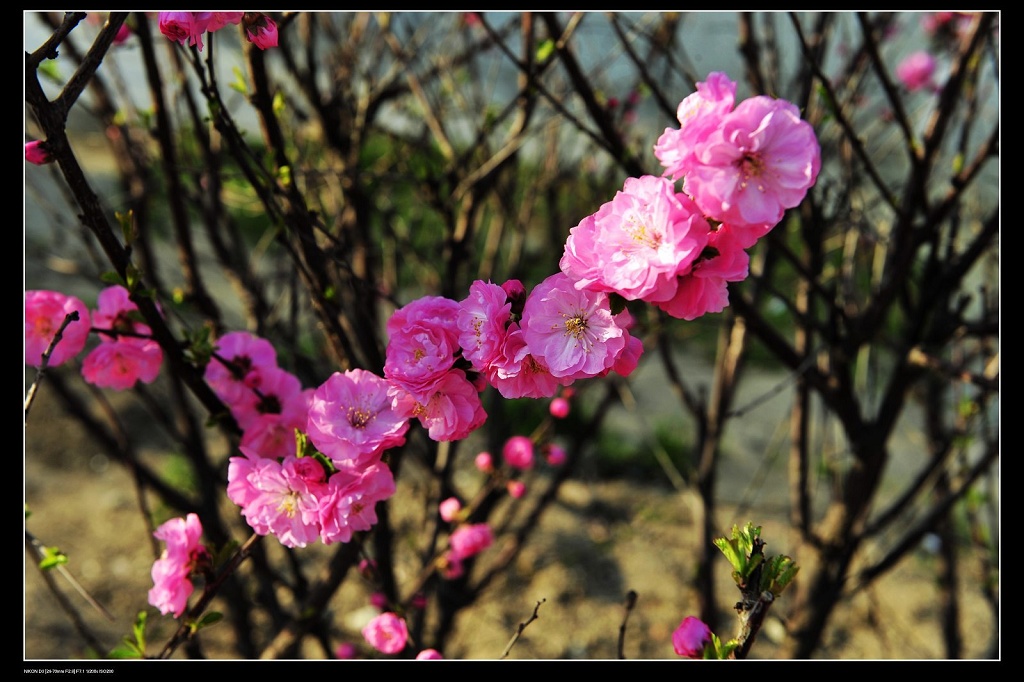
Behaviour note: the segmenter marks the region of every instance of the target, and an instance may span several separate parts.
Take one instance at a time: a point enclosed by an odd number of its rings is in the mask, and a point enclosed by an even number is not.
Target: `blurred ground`
[[[508,658],[515,659],[615,659],[625,593],[635,589],[639,597],[626,625],[625,654],[628,659],[673,659],[670,634],[695,603],[687,584],[695,565],[690,496],[663,483],[594,480],[569,482],[510,571],[457,620],[457,632],[444,653],[450,658],[498,659],[519,624],[529,618],[537,602],[544,601]],[[58,575],[55,581],[86,625],[105,647],[114,648],[129,631],[137,611],[145,608],[153,556],[129,474],[102,454],[76,423],[60,414],[44,384],[26,429],[25,498],[31,514],[26,527],[46,545],[58,547],[69,556],[68,570],[114,617],[109,623]],[[942,658],[932,557],[920,549],[871,588],[845,603],[833,618],[818,657],[832,659]],[[88,657],[83,640],[31,561],[25,560],[25,659],[51,659]],[[992,637],[992,618],[978,588],[978,560],[968,555],[961,566],[962,625],[966,657],[983,657]],[[370,654],[357,632],[368,616],[366,587],[357,583],[342,588],[332,604],[339,640],[348,637],[364,655]],[[770,553],[788,553],[784,519],[769,505],[755,505],[756,511],[737,511],[733,503],[720,510],[724,536],[732,523],[745,523],[755,512]],[[779,618],[772,618],[751,652],[753,658],[773,658],[785,630]],[[732,635],[734,620],[729,608],[736,593],[723,561],[718,574],[724,638]],[[230,636],[229,626],[222,622],[203,633],[204,651],[211,658],[230,658],[221,639]],[[157,650],[173,631],[173,620],[151,612],[149,631],[151,650]],[[418,504],[416,494],[403,487],[393,498],[395,519],[401,525],[402,503]],[[301,562],[313,565],[327,557],[323,547],[296,550]],[[142,437],[139,454],[150,462],[164,456]],[[786,616],[785,594],[777,604],[776,616]],[[322,657],[324,652],[310,646],[303,656]],[[240,522],[236,538],[243,540],[248,534]]]

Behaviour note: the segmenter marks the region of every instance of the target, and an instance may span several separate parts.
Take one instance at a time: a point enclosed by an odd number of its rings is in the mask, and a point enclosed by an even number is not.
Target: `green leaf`
[[[49,570],[60,565],[64,565],[68,563],[68,556],[56,547],[43,547],[43,557],[39,563],[39,567],[44,570]]]
[[[282,92],[278,91],[274,96],[272,104],[272,109],[275,115],[280,116],[284,111],[286,106],[286,102]]]
[[[229,87],[244,95],[248,95],[248,85],[245,79],[244,74],[239,67],[235,66],[233,69],[233,73],[236,79],[230,83]]]
[[[133,227],[133,212],[130,208],[126,213],[119,212],[115,212],[115,217],[121,228],[123,238],[126,245],[131,245],[133,242],[135,237]]]
[[[544,62],[548,60],[554,51],[555,47],[555,42],[551,39],[546,39],[539,44],[535,54],[535,58],[537,62]]]
[[[191,631],[194,633],[203,628],[208,627],[222,620],[224,616],[219,612],[212,611],[203,615],[199,620],[194,622],[189,625]]]
[[[100,278],[104,283],[115,285],[125,286],[125,280],[116,272],[112,271],[101,273]]]

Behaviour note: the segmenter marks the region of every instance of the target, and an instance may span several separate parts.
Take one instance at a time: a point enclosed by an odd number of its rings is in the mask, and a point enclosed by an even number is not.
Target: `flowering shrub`
[[[358,658],[356,647],[328,639],[359,637],[330,602],[349,573],[372,595],[369,608],[382,611],[360,629],[370,654],[437,659],[460,614],[512,562],[578,462],[601,451],[602,421],[613,405],[635,405],[641,364],[656,363],[698,423],[694,461],[680,469],[658,442],[659,465],[679,487],[691,486],[714,519],[714,457],[720,453],[751,336],[799,381],[803,407],[817,397],[849,437],[854,476],[836,476],[836,485],[864,486],[831,501],[843,535],[834,546],[811,533],[810,502],[794,512],[803,546],[827,565],[800,597],[793,627],[798,656],[816,647],[822,608],[807,595],[841,593],[887,456],[892,426],[863,405],[860,359],[881,348],[897,382],[881,403],[897,415],[914,382],[929,373],[972,378],[977,415],[997,397],[991,358],[991,306],[967,313],[960,282],[998,233],[998,213],[968,216],[966,191],[999,149],[966,129],[985,116],[945,115],[966,127],[952,164],[915,156],[907,164],[917,170],[956,167],[951,177],[913,179],[914,199],[899,200],[875,167],[877,150],[861,142],[860,118],[815,61],[796,85],[750,68],[741,81],[714,70],[698,81],[661,83],[640,60],[641,81],[616,90],[595,87],[599,72],[579,73],[573,33],[586,14],[527,13],[499,31],[487,12],[459,15],[444,64],[427,64],[420,31],[394,30],[404,18],[387,12],[308,15],[290,11],[113,13],[96,28],[95,49],[60,99],[51,100],[35,77],[85,15],[71,12],[46,48],[28,54],[27,101],[39,121],[25,152],[32,165],[58,161],[90,239],[90,256],[110,263],[88,277],[97,305],[35,283],[25,294],[25,360],[41,382],[47,368],[61,400],[75,403],[65,375],[69,364],[105,414],[69,407],[134,473],[144,511],[150,494],[184,514],[157,527],[148,604],[181,622],[160,656],[168,657],[215,619],[207,610],[223,594],[244,652],[289,658],[314,630],[326,657]],[[676,654],[689,658],[745,658],[765,614],[797,573],[788,555],[765,556],[759,528],[749,525],[726,538],[699,538],[725,553],[740,591],[741,636],[724,642],[715,635],[713,580],[702,583],[698,615],[685,618],[670,639]],[[129,204],[113,212],[99,206],[64,127],[78,84],[96,83],[93,105],[125,171]],[[144,405],[187,462],[187,484],[138,455],[103,392]],[[121,47],[144,61],[150,104],[111,103],[100,61],[131,21],[136,39]],[[465,84],[496,51],[509,56],[508,31],[522,31],[524,53],[509,61],[524,77],[507,107],[493,107]],[[721,331],[713,391],[694,390],[672,347],[704,329]],[[977,41],[961,41],[949,87],[990,78],[974,51],[993,44],[993,20],[980,13],[959,17]],[[895,70],[908,91],[935,84],[934,57],[923,51]],[[558,143],[539,162],[524,151],[547,135],[539,115],[584,139]],[[804,498],[811,497],[808,426],[791,454]],[[421,518],[395,518],[399,491],[420,499]],[[935,155],[947,128],[935,125],[926,144],[907,139],[907,149]],[[178,260],[166,266],[158,223],[169,222]],[[214,53],[246,61],[229,84]],[[318,573],[304,562],[326,546],[335,554]],[[238,297],[210,289],[211,270],[237,288]],[[653,59],[664,50],[649,29],[613,34],[645,36]],[[646,126],[652,106],[675,127]],[[251,622],[272,623],[270,638],[246,631]],[[231,89],[259,125],[244,125]],[[961,442],[959,433],[933,433],[934,444]],[[876,49],[885,16],[863,38]],[[948,505],[968,495],[967,484],[949,491]],[[866,60],[849,62],[850,70],[883,69]],[[677,30],[669,13],[657,19],[665,32]],[[954,372],[937,350],[966,363]],[[150,656],[138,631],[132,653]],[[972,225],[970,238],[946,225]],[[856,171],[835,165],[856,155]]]

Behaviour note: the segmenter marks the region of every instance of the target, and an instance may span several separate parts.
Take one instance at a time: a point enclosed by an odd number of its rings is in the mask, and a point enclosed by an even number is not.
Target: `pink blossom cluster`
[[[191,513],[184,518],[173,518],[158,527],[153,536],[167,544],[160,557],[154,562],[151,572],[154,585],[148,592],[148,603],[158,608],[162,614],[172,613],[177,619],[184,613],[188,599],[194,590],[191,575],[207,567],[210,558],[208,550],[199,541],[202,534],[202,526],[197,514]]]
[[[239,506],[248,524],[260,535],[274,535],[286,547],[303,547],[319,539],[325,544],[350,541],[355,532],[370,530],[377,521],[376,504],[394,495],[395,485],[392,473],[385,463],[377,461],[361,469],[334,468],[318,457],[289,455],[279,459],[262,456],[242,446],[243,457],[232,457],[229,461],[227,494],[230,500]]]
[[[263,457],[277,458],[296,454],[295,430],[305,430],[313,389],[304,389],[297,376],[278,366],[276,352],[271,343],[248,332],[229,332],[216,341],[216,352],[204,370],[205,380],[229,409],[242,432],[241,445]]]
[[[137,382],[150,383],[158,377],[164,355],[158,343],[152,339],[150,327],[140,321],[138,308],[124,287],[117,285],[104,289],[98,296],[97,309],[91,312],[79,298],[48,290],[29,290],[25,292],[25,363],[40,368],[43,355],[70,313],[78,313],[78,320],[69,322],[49,359],[49,366],[59,366],[81,353],[85,348],[90,331],[96,331],[101,341],[84,358],[81,371],[85,380],[95,386],[123,390],[133,387]]]
[[[571,230],[559,267],[579,291],[614,293],[628,300],[643,300],[678,318],[691,320],[710,312],[720,312],[728,303],[727,284],[747,277],[749,261],[746,251],[780,222],[786,210],[799,204],[816,180],[820,167],[820,149],[813,128],[800,118],[799,110],[787,101],[765,96],[755,96],[735,104],[736,85],[725,73],[714,72],[677,106],[678,128],[667,128],[654,145],[654,153],[664,168],[663,177],[647,176],[627,179],[619,193]],[[682,180],[682,192],[673,183]]]
[[[276,46],[278,41],[277,25],[272,18],[260,12],[202,12],[164,11],[158,13],[158,25],[162,35],[183,45],[194,45],[201,52],[204,46],[202,39],[204,33],[212,33],[228,25],[237,25],[241,23],[245,30],[245,38],[261,49]]]
[[[114,285],[100,292],[97,302],[97,309],[90,314],[93,330],[99,333],[100,343],[85,357],[82,367],[82,374],[86,381],[97,386],[121,390],[129,389],[138,382],[152,383],[159,374],[164,354],[158,343],[151,338],[151,329],[139,320],[138,306],[130,299],[129,291],[122,286]]]

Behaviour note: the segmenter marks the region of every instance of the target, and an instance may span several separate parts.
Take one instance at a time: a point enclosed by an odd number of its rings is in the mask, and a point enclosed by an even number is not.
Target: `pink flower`
[[[311,458],[290,457],[279,463],[273,459],[264,458],[247,450],[242,450],[246,457],[232,457],[229,461],[227,495],[230,500],[241,507],[243,516],[256,533],[263,535],[274,534],[285,547],[303,547],[317,539],[320,532],[319,501],[325,494],[327,486],[323,481],[325,474],[320,464]]]
[[[416,417],[428,431],[429,438],[436,441],[451,441],[463,439],[485,422],[487,415],[480,400],[479,392],[475,385],[467,379],[465,372],[459,369],[450,369],[435,381],[431,392],[422,398],[392,387],[397,413],[409,417]]]
[[[680,278],[676,294],[672,299],[655,304],[670,315],[680,319],[693,320],[707,313],[719,313],[729,304],[727,282],[741,281],[746,278],[749,270],[749,256],[742,247],[749,235],[748,230],[735,230],[724,224],[716,231],[711,233],[707,249],[695,263],[690,273]]]
[[[408,637],[408,632],[405,620],[391,612],[385,612],[375,617],[363,628],[362,633],[367,642],[380,652],[387,654],[397,654],[405,648]]]
[[[202,35],[206,31],[210,16],[200,16],[207,13],[175,11],[171,12],[159,12],[158,19],[159,31],[168,38],[182,45],[195,45],[200,52],[203,48]]]
[[[226,333],[216,341],[216,353],[204,369],[204,378],[221,400],[231,407],[237,403],[255,403],[258,397],[253,389],[261,389],[264,371],[277,367],[276,351],[270,342],[247,332],[239,331]]]
[[[687,616],[673,633],[672,638],[674,650],[678,655],[693,659],[702,659],[705,645],[711,641],[712,634],[710,628],[701,620],[692,616]]]
[[[482,472],[487,473],[492,472],[494,469],[492,455],[488,452],[479,452],[476,456],[474,461],[476,468]]]
[[[411,394],[417,403],[426,403],[438,390],[438,384],[442,382],[454,365],[456,353],[460,353],[458,319],[460,303],[441,297],[422,297],[395,311],[387,323],[386,328],[389,336],[383,373],[395,386]]]
[[[933,77],[936,66],[936,59],[930,54],[924,50],[913,52],[900,62],[896,69],[896,75],[910,92],[933,85]]]
[[[100,332],[101,344],[90,352],[83,362],[82,373],[86,381],[96,386],[124,390],[132,387],[136,382],[151,383],[157,378],[162,362],[162,350],[156,342],[146,337],[151,334],[151,328],[135,319],[138,309],[126,288],[116,285],[105,289],[99,294],[97,303],[98,307],[91,315],[92,324]]]
[[[78,320],[69,322],[63,332],[61,340],[55,347],[48,361],[50,367],[58,366],[79,354],[85,348],[91,324],[88,308],[80,299],[54,291],[44,290],[27,290],[25,294],[25,364],[39,368],[42,363],[43,356],[68,314],[78,313]]]
[[[485,371],[497,356],[504,338],[507,324],[510,320],[511,304],[503,287],[477,279],[471,284],[468,297],[461,302],[457,320],[459,332],[458,340],[464,356],[477,371]]]
[[[571,407],[569,401],[562,397],[554,397],[549,404],[549,411],[552,416],[557,419],[563,419],[567,417],[570,412]]]
[[[504,444],[502,454],[504,461],[514,468],[523,470],[530,469],[533,465],[533,443],[531,439],[525,436],[518,435],[510,437]]]
[[[613,200],[602,205],[596,213],[584,219],[570,231],[559,267],[574,282],[577,289],[618,293],[628,300],[660,301],[670,298],[675,292],[677,275],[685,274],[706,244],[710,227],[695,203],[685,194],[677,193],[672,182],[666,178],[648,175],[637,178],[627,178],[621,191],[617,192]]]
[[[419,652],[416,656],[416,660],[442,660],[444,657],[435,649],[430,649],[425,649]]]
[[[43,165],[51,162],[53,159],[45,142],[39,140],[35,140],[25,143],[25,157],[27,161],[36,165]]]
[[[786,210],[799,204],[816,180],[820,166],[820,148],[813,129],[807,122],[800,119],[799,110],[791,103],[765,96],[756,96],[743,101],[718,124],[694,149],[695,165],[686,175],[684,188],[706,215],[718,221],[744,226],[776,225]]]
[[[326,544],[349,541],[354,532],[370,530],[377,522],[376,505],[392,496],[396,490],[393,476],[389,468],[379,460],[360,471],[341,469],[330,476],[326,489],[319,492],[318,511],[321,540]]]
[[[314,392],[304,427],[310,439],[319,451],[331,458],[339,466],[362,467],[378,459],[385,450],[405,444],[405,435],[409,427],[408,419],[393,409],[393,402],[388,392],[389,382],[371,372],[356,368],[343,373],[335,372]]]
[[[494,540],[492,532],[488,524],[483,523],[460,526],[453,531],[449,539],[451,550],[450,555],[457,560],[461,561],[470,558],[491,546]]]
[[[677,118],[680,124],[679,129],[666,129],[655,145],[654,150],[656,156],[665,168],[664,174],[675,180],[682,178],[697,163],[692,153],[697,143],[702,141],[719,125],[722,118],[733,109],[737,85],[723,72],[711,72],[706,81],[696,83],[697,90],[679,103],[677,110]]]
[[[202,532],[202,525],[197,515],[191,512],[187,517],[171,519],[158,527],[153,536],[165,542],[166,546],[160,558],[154,562],[151,573],[154,583],[148,594],[149,603],[157,608],[164,614],[172,613],[177,619],[184,612],[188,598],[194,590],[190,577],[210,557],[206,547],[199,543]]]
[[[533,289],[525,303],[521,326],[525,342],[532,355],[545,365],[553,376],[577,379],[597,376],[609,369],[625,346],[624,330],[614,321],[607,293],[577,290],[572,280],[560,271],[547,278]]]
[[[447,522],[453,522],[462,508],[461,502],[455,497],[450,497],[439,503],[439,513],[442,519]]]
[[[242,20],[244,25],[246,38],[259,48],[264,50],[278,45],[278,29],[275,21],[265,14],[258,12],[246,12]]]

